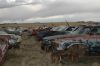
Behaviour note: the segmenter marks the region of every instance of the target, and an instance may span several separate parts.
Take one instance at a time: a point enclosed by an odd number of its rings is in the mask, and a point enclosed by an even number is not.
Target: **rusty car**
[[[63,55],[60,53],[58,52],[61,51],[65,51],[65,52],[67,55],[71,60],[72,61],[76,61],[77,59],[77,61],[81,58],[86,55],[91,56],[95,56],[100,55],[100,26],[90,26],[83,28],[86,30],[82,31],[84,30],[79,31],[79,34],[69,36],[64,37],[61,39],[59,39],[59,38],[52,41],[51,42],[51,50],[55,50],[50,52],[52,52],[52,54],[55,54],[58,58],[59,60],[59,57],[61,56]],[[81,32],[83,34],[80,35]],[[59,54],[61,55],[60,56],[59,55]]]
[[[1,37],[0,40],[0,66],[3,66],[4,63],[7,55],[8,47],[9,46],[7,42],[3,40],[2,39]]]

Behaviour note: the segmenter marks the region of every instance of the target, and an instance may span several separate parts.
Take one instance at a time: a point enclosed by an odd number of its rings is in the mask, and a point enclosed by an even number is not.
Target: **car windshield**
[[[90,28],[86,28],[80,27],[76,30],[71,32],[71,35],[82,35],[87,34],[90,30]]]
[[[100,35],[100,28],[94,28],[91,30],[91,34],[92,33],[95,35]]]
[[[63,31],[68,27],[64,26],[60,26],[58,30],[59,31]]]
[[[54,27],[50,30],[55,31],[59,29],[59,27]]]
[[[74,27],[69,27],[65,30],[68,31],[72,31],[76,28]]]
[[[54,31],[63,31],[68,27],[64,26],[58,26],[60,27],[55,27],[51,29]]]

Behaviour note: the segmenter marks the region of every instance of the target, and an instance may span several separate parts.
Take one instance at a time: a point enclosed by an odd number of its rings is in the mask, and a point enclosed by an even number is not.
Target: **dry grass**
[[[66,65],[60,64],[51,64],[50,61],[49,54],[47,54],[40,49],[40,43],[36,41],[34,37],[26,37],[28,38],[22,37],[24,38],[20,46],[22,47],[19,49],[12,49],[8,51],[7,59],[4,65],[5,66],[100,66],[98,63],[100,63],[100,58],[92,58],[88,57],[88,61],[86,58],[84,62],[76,63],[66,62],[67,64]]]
[[[44,25],[47,26],[60,26],[64,25],[68,26],[68,24],[71,26],[75,26],[83,24],[84,23],[74,22],[67,22],[69,23],[63,22],[53,22],[49,23],[26,23],[14,24],[10,23],[12,24],[0,24],[0,27],[18,27],[19,26],[23,27],[27,28],[25,27],[30,28],[43,27]]]

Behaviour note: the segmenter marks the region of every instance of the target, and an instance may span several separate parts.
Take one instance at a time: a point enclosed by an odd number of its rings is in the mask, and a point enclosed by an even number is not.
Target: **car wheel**
[[[69,47],[67,51],[68,55],[68,58],[71,59],[72,62],[76,61],[77,62],[81,59],[79,58],[83,58],[85,56],[86,52],[86,46],[81,44],[73,44],[73,45]]]

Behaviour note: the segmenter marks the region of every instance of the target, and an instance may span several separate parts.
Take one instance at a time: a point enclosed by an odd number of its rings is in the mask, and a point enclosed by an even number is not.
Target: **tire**
[[[85,56],[86,52],[86,46],[82,44],[73,44],[73,45],[69,47],[67,51],[68,55],[68,58],[71,59],[72,62],[76,62],[75,61],[77,62]]]

